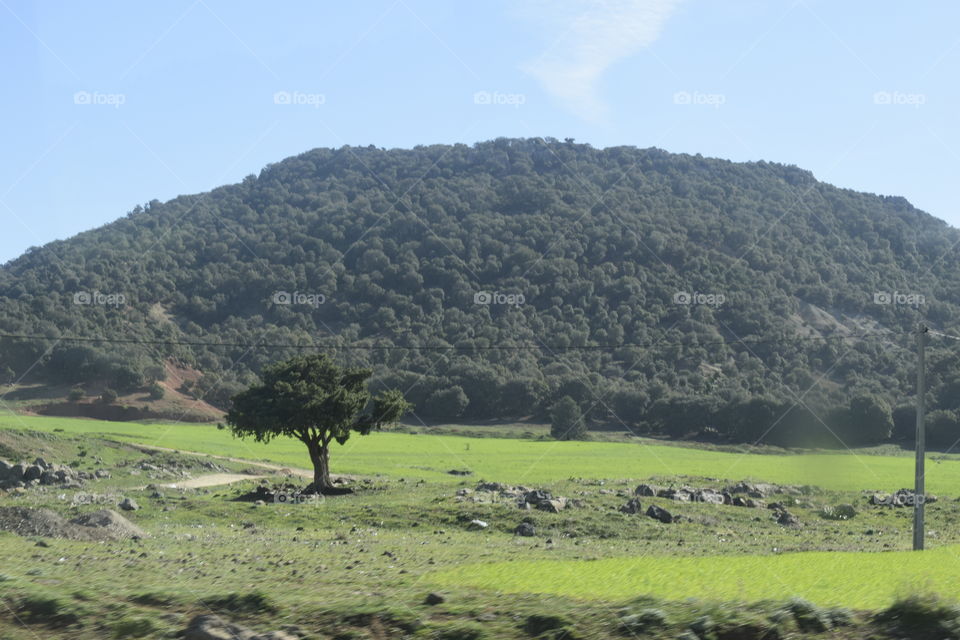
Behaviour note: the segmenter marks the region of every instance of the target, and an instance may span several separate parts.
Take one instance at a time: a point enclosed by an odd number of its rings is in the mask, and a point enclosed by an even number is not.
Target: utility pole
[[[928,329],[922,322],[918,327],[917,338],[917,379],[916,402],[916,451],[914,501],[913,546],[915,551],[924,549],[925,466],[925,347]]]

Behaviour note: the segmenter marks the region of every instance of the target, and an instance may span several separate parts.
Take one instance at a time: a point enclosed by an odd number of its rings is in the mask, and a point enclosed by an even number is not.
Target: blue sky
[[[432,2],[413,0],[260,3],[213,0],[177,0],[155,3],[0,0],[0,52],[4,61],[0,167],[0,264],[35,246],[110,222],[147,201],[207,190],[257,172],[266,164],[312,148],[371,144],[388,148],[512,137],[551,136],[606,146],[625,144],[734,159],[779,161],[809,169],[820,179],[851,189],[903,196],[933,214],[960,227],[960,206],[954,192],[960,165],[959,3],[943,1],[916,3],[819,0],[665,0]]]

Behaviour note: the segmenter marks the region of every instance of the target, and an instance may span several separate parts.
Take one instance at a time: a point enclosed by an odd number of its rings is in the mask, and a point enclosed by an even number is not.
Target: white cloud
[[[580,117],[592,121],[602,120],[608,108],[598,95],[597,85],[602,75],[612,64],[652,44],[659,36],[667,19],[681,0],[569,0],[546,2],[542,0],[529,0],[523,7],[521,14],[542,29],[551,45],[536,59],[523,65],[523,70],[537,78],[544,88]]]

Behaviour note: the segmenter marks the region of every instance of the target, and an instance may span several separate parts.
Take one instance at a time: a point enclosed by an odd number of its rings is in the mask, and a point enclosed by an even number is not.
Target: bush
[[[479,623],[473,622],[456,622],[437,628],[434,637],[438,640],[481,640],[487,637],[486,628]]]
[[[528,616],[523,626],[523,630],[531,636],[538,636],[547,631],[562,629],[570,624],[567,619],[559,615],[543,614],[534,614]]]
[[[106,404],[113,404],[119,397],[117,392],[112,389],[108,388],[101,393],[100,399],[101,403]]]
[[[788,601],[786,608],[792,615],[801,631],[819,633],[824,632],[832,628],[832,621],[825,611],[818,608],[813,604],[805,600],[799,598],[795,598]]]
[[[252,614],[267,613],[274,614],[278,612],[278,608],[271,598],[258,591],[245,594],[234,593],[205,600],[201,603],[214,610],[218,609],[236,613]]]
[[[888,608],[875,616],[877,622],[891,625],[901,633],[917,635],[929,635],[937,637],[960,637],[960,606],[953,602],[947,602],[934,594],[915,594],[899,598]]]
[[[82,388],[78,386],[71,389],[67,396],[67,400],[70,402],[77,402],[81,400],[85,396],[85,392]]]
[[[159,630],[157,626],[151,619],[142,617],[124,618],[113,625],[113,634],[115,638],[138,638],[147,636],[155,633]]]
[[[155,382],[150,385],[149,390],[149,396],[151,400],[160,400],[164,398],[165,394],[165,389],[162,385],[157,382]]]

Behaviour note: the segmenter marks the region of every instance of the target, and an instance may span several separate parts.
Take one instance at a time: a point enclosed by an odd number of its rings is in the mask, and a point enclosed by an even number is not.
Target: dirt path
[[[230,461],[298,477],[313,479],[313,471],[308,469],[296,468],[238,458],[142,444],[124,442],[123,444],[145,451],[158,451],[169,452],[205,458]],[[228,473],[211,473],[174,483],[163,485],[172,488],[202,488],[230,484],[244,480],[263,478],[267,475],[255,475]],[[338,474],[330,474],[333,480],[342,479],[350,481],[358,480],[357,476]]]
[[[162,485],[162,487],[184,489],[192,489],[225,485],[246,480],[254,480],[262,478],[267,476],[261,475],[254,475],[227,473],[212,473],[172,483]]]
[[[235,462],[298,476],[312,478],[314,473],[311,470],[299,468],[293,468],[269,463],[253,461],[246,459],[204,453],[136,443],[124,442],[122,444],[146,451],[158,451],[169,452],[206,458]],[[244,478],[254,478],[263,476],[255,476],[245,475]],[[209,474],[212,475],[237,475],[235,474]],[[341,476],[339,477],[352,478],[352,476]]]

